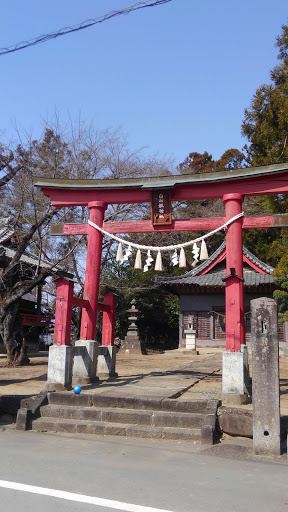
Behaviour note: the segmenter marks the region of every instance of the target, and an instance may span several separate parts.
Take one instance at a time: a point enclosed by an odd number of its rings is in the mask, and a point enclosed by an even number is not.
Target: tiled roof
[[[226,270],[222,270],[217,272],[212,273],[208,273],[202,276],[183,276],[179,278],[168,279],[164,280],[157,280],[158,284],[169,285],[197,285],[203,287],[225,287],[225,281],[222,280],[226,277]],[[275,284],[275,279],[269,274],[260,274],[252,270],[244,270],[243,274],[244,276],[244,285],[249,287],[267,284]]]
[[[226,283],[222,280],[226,277],[226,270],[213,270],[203,275],[198,275],[203,271],[225,250],[226,245],[225,240],[214,253],[206,260],[194,269],[180,276],[167,278],[163,277],[156,278],[156,283],[163,285],[196,285],[210,287],[224,287]],[[246,286],[257,286],[263,284],[274,284],[275,280],[272,275],[274,268],[266,264],[260,260],[243,246],[243,254],[253,263],[268,274],[261,274],[251,268],[243,268],[244,284]]]
[[[41,259],[40,264],[40,268],[45,269],[49,269],[56,274],[64,277],[69,280],[73,280],[73,274],[69,273],[64,270],[57,264],[53,266],[53,262],[50,262],[44,259]],[[31,253],[26,250],[20,257],[20,261],[36,268],[38,264],[38,258],[35,254]],[[16,250],[13,249],[0,244],[0,257],[4,256],[11,260],[16,254]]]
[[[26,250],[22,255],[20,259],[20,261],[28,264],[34,267],[38,265],[38,257],[32,253],[31,253]],[[7,258],[11,259],[15,256],[16,252],[16,249],[13,249],[0,244],[0,254],[3,258],[4,254]],[[40,264],[41,268],[43,268],[47,269],[52,267],[53,266],[53,262],[48,262],[47,260],[41,259],[41,263]],[[56,265],[53,270],[59,269],[60,268]]]
[[[25,300],[30,302],[37,303],[37,298],[34,294],[29,292],[30,293],[27,293],[22,296],[22,300]]]
[[[16,245],[8,244],[8,245],[4,242],[8,242],[15,234],[11,218],[7,217],[3,217],[0,221],[0,257],[5,257],[11,260],[15,255],[17,250]],[[73,280],[73,275],[65,271],[58,265],[53,266],[53,262],[48,261],[44,259],[41,259],[40,266],[43,269],[51,269],[51,272],[55,272],[59,275],[62,275],[68,279]],[[26,250],[21,256],[20,261],[34,267],[37,267],[39,263],[38,256]]]
[[[10,239],[14,234],[14,230],[11,225],[11,219],[8,217],[2,217],[4,218],[0,219],[0,243],[2,243]]]

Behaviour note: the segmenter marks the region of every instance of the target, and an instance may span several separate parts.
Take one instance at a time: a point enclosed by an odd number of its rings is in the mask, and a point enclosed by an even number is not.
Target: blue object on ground
[[[80,394],[82,390],[81,386],[77,385],[75,386],[74,386],[73,390],[75,394]]]

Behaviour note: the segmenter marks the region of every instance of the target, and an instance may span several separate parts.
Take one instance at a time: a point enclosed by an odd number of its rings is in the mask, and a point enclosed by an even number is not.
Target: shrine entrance
[[[288,193],[288,163],[267,166],[233,170],[224,172],[127,179],[71,180],[36,178],[35,183],[50,200],[54,207],[88,206],[90,212],[88,224],[68,224],[56,227],[58,235],[88,235],[85,281],[83,299],[73,298],[73,286],[60,278],[57,290],[54,343],[58,347],[70,345],[71,312],[73,304],[82,307],[82,316],[80,337],[82,341],[95,339],[97,311],[104,310],[102,346],[112,347],[114,343],[114,329],[115,299],[110,293],[105,297],[104,304],[98,304],[102,245],[103,235],[107,234],[121,241],[116,235],[122,233],[147,233],[181,231],[206,231],[211,232],[197,240],[199,241],[221,229],[226,230],[226,266],[225,289],[226,317],[226,351],[223,358],[223,392],[244,394],[244,377],[247,354],[245,347],[244,292],[243,280],[242,229],[288,226],[286,215],[272,215],[249,217],[243,217],[242,204],[245,196],[271,195]],[[225,217],[207,218],[173,219],[171,213],[171,202],[176,201],[187,201],[211,199],[222,198],[225,205]],[[151,220],[124,222],[104,222],[104,216],[108,204],[135,204],[137,203],[150,203],[152,212]],[[161,271],[161,252],[165,250],[175,250],[175,246],[153,248],[138,246],[138,250],[153,250],[157,252],[156,265]],[[176,246],[181,252],[185,246],[193,244],[196,240]]]

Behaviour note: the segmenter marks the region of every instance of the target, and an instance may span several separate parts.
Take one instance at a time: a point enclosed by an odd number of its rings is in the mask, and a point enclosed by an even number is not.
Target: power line
[[[32,46],[49,41],[50,40],[74,32],[82,30],[103,22],[120,15],[126,15],[134,11],[148,7],[153,7],[170,2],[171,0],[156,0],[154,1],[139,2],[129,7],[125,8],[121,10],[116,11],[112,11],[105,15],[101,17],[86,20],[79,24],[70,27],[66,27],[61,29],[56,32],[39,36],[33,39],[27,41],[23,41],[15,45],[0,49],[0,56],[18,51],[26,48]]]

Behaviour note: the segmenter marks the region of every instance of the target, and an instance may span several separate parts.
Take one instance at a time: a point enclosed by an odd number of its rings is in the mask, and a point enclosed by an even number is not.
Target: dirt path
[[[153,372],[158,372],[163,373],[187,368],[191,366],[191,361],[200,367],[202,362],[207,358],[207,355],[214,355],[212,350],[201,349],[200,355],[191,357],[182,354],[176,351],[171,351],[164,353],[156,353],[145,356],[134,356],[118,353],[117,356],[117,371],[120,377],[131,377],[137,375],[148,375]],[[24,367],[6,368],[6,357],[0,354],[0,395],[21,395],[38,394],[42,389],[47,377],[48,353],[41,353],[30,356],[30,364]]]
[[[178,351],[168,351],[162,354],[158,353],[150,354],[147,356],[134,356],[118,353],[117,356],[117,371],[120,377],[131,377],[135,375],[148,375],[152,373],[162,373],[179,370],[186,371],[197,368],[200,372],[203,365],[212,364],[208,362],[215,359],[221,370],[221,356],[223,349],[208,349],[200,349],[200,354],[197,356],[187,356]],[[9,368],[5,367],[6,359],[5,355],[0,355],[0,395],[31,395],[39,393],[42,390],[47,378],[47,373],[48,353],[41,353],[30,356],[31,364],[25,367]],[[221,379],[222,375],[220,370],[200,381],[193,386],[189,392],[195,398],[200,398],[202,394],[209,396],[221,396]],[[284,357],[280,351],[280,381],[281,413],[288,416],[288,357]]]

